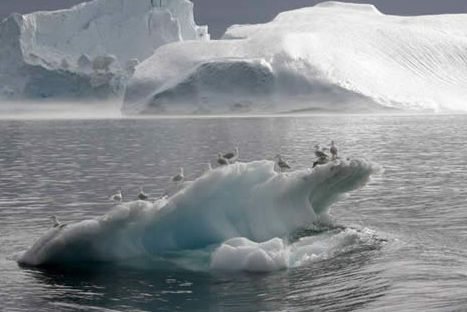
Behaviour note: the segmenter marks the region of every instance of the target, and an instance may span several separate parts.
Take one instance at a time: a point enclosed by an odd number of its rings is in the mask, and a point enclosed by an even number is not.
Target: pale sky
[[[195,17],[198,24],[206,24],[210,26],[210,32],[214,38],[218,38],[225,30],[228,26],[233,24],[256,23],[265,22],[270,20],[281,11],[307,6],[310,6],[323,1],[319,0],[192,0],[195,4]],[[342,0],[344,2],[348,2],[371,3],[377,6],[379,10],[387,14],[410,15],[434,14],[449,13],[467,13],[467,0],[366,0],[368,1],[354,0],[350,1]],[[81,0],[0,0],[0,18],[3,18],[13,12],[26,13],[38,10],[48,10],[62,8],[66,8],[83,1]]]

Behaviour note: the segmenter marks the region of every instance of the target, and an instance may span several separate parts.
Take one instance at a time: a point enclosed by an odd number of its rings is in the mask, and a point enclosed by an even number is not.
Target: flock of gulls
[[[315,149],[314,153],[317,158],[313,163],[313,169],[318,165],[325,164],[331,160],[336,160],[338,155],[338,150],[333,140],[331,142],[331,146],[322,148],[320,145],[315,145]],[[218,153],[217,164],[220,166],[227,166],[236,162],[239,157],[239,150],[237,146],[233,151],[224,154],[222,153]],[[291,168],[291,166],[284,160],[280,154],[277,154],[274,158],[276,171],[282,172]],[[178,187],[183,183],[185,179],[183,167],[180,167],[178,174],[172,176],[170,180]],[[121,187],[115,194],[109,197],[110,200],[116,202],[123,202],[124,198]],[[141,186],[135,199],[149,202],[150,198],[144,191]],[[56,216],[52,216],[51,218],[53,222],[53,227],[62,227],[67,224],[60,223]],[[168,197],[168,193],[166,192],[155,200]],[[207,171],[213,170],[212,169],[211,163],[207,163]]]
[[[338,151],[333,140],[330,147],[321,148],[320,144],[315,146],[315,155],[317,158],[313,163],[313,168],[319,165],[327,163],[328,161],[337,159]],[[226,166],[235,163],[239,157],[239,150],[237,146],[233,151],[224,154],[222,153],[218,153],[217,164],[220,166]],[[291,166],[284,160],[280,154],[278,154],[274,157],[275,165],[275,170],[282,172],[291,168]],[[181,166],[178,173],[171,178],[171,182],[178,186],[179,186],[185,181],[184,170]],[[121,188],[117,193],[109,197],[109,199],[116,202],[122,202],[124,198]],[[149,196],[144,191],[142,187],[140,187],[136,199],[145,201],[149,200]],[[212,170],[211,163],[206,163],[208,171]],[[160,198],[167,196],[165,192]],[[326,152],[330,151],[330,155]]]

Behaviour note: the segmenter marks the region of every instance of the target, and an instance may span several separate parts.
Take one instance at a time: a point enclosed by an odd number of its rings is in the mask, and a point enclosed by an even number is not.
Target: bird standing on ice
[[[183,167],[180,167],[179,169],[179,173],[177,175],[173,176],[171,180],[177,184],[182,183],[184,180],[184,172]]]
[[[315,145],[315,155],[320,159],[327,159],[329,156],[323,151],[322,150],[320,146],[321,145]]]
[[[217,161],[219,165],[223,166],[224,165],[229,165],[229,160],[224,157],[221,153],[218,153],[218,157]]]
[[[232,163],[236,162],[239,156],[239,151],[238,147],[235,147],[235,150],[233,152],[229,152],[223,155],[223,158],[227,159],[230,162],[228,163]]]
[[[335,160],[337,158],[338,152],[337,147],[336,147],[334,142],[332,139],[331,144],[330,151],[332,156],[332,160]]]
[[[286,169],[291,169],[291,168],[282,158],[279,154],[275,156],[275,160],[276,160],[275,164],[279,169],[281,172]]]
[[[123,196],[122,191],[120,188],[117,193],[111,196],[110,197],[109,199],[113,201],[120,202],[124,201],[123,200]]]
[[[139,192],[137,196],[138,199],[141,200],[145,201],[149,199],[148,195],[145,193],[144,192],[142,187],[140,187],[139,190]]]
[[[317,159],[313,164],[313,168],[317,166],[317,165],[324,164],[328,161],[329,157],[321,148],[319,144],[317,145],[315,145],[315,156],[318,157],[318,161]]]
[[[60,222],[59,222],[58,218],[54,215],[55,216],[51,216],[51,218],[53,222],[53,226],[54,228],[59,227],[60,227],[60,228],[65,226],[67,224],[64,224]]]

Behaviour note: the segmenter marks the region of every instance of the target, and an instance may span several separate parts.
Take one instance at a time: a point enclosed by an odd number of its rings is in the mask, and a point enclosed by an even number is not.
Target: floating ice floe
[[[224,257],[242,258],[247,253],[247,264],[238,263],[240,269],[246,266],[252,270],[266,263],[267,270],[275,270],[290,264],[284,260],[287,253],[282,238],[301,228],[308,226],[325,214],[330,205],[341,199],[349,192],[363,187],[379,169],[374,164],[364,160],[353,159],[327,163],[312,170],[308,169],[282,173],[274,172],[274,162],[265,160],[246,163],[240,162],[210,170],[168,198],[159,199],[154,202],[136,201],[123,203],[101,217],[70,224],[60,228],[52,228],[18,259],[19,263],[29,265],[66,265],[90,262],[116,262],[136,258],[163,257],[167,254],[189,250],[209,250],[219,247],[213,256],[212,268],[219,269]]]

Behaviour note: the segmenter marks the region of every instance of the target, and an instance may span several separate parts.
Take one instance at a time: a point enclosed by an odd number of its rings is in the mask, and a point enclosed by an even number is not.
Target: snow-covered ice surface
[[[11,100],[37,100],[41,99],[78,101],[117,98],[121,101],[127,78],[132,75],[137,64],[153,54],[154,50],[160,46],[174,41],[191,40],[209,40],[209,35],[205,26],[200,27],[195,24],[193,16],[193,3],[186,0],[165,0],[160,7],[158,1],[143,0],[95,0],[90,2],[80,4],[69,9],[49,12],[37,12],[24,15],[14,14],[0,22],[0,98]]]
[[[269,23],[256,25],[235,25],[229,28],[221,40],[206,42],[186,42],[169,44],[160,48],[149,58],[139,66],[126,91],[125,112],[130,113],[223,113],[266,112],[271,113],[313,111],[361,111],[378,110],[382,108],[423,111],[467,111],[467,15],[446,15],[407,17],[384,15],[371,5],[333,2],[325,2],[315,6],[282,13]]]
[[[311,238],[303,238],[289,243],[287,238],[295,232],[325,218],[327,210],[331,204],[345,197],[346,193],[363,187],[379,169],[375,164],[364,160],[355,159],[335,161],[313,169],[300,170],[287,173],[274,172],[274,162],[265,160],[246,163],[238,163],[207,172],[171,196],[154,202],[136,201],[121,204],[102,217],[53,228],[46,233],[27,251],[18,258],[19,263],[29,265],[69,265],[104,261],[117,262],[137,258],[166,258],[186,268],[195,269],[262,271],[272,271],[298,265],[343,249],[356,240],[367,239],[369,234],[352,230]],[[209,259],[204,262],[198,259]]]

